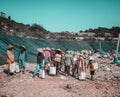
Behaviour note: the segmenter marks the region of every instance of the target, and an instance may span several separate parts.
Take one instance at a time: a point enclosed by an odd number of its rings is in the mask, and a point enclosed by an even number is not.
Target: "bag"
[[[39,77],[44,78],[45,78],[45,71],[41,69],[40,68]]]
[[[10,73],[14,73],[15,71],[15,66],[16,66],[15,62],[11,64],[10,65]]]
[[[15,68],[15,72],[18,72],[16,73],[20,72],[20,70],[18,64],[16,64]]]
[[[93,68],[94,69],[98,69],[98,63],[94,63],[92,64]]]
[[[85,72],[81,72],[80,76],[79,77],[80,80],[85,80],[86,74]]]
[[[52,75],[56,75],[56,67],[50,67],[49,74]]]

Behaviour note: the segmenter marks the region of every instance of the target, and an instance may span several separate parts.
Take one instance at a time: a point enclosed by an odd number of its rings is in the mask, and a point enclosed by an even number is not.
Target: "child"
[[[89,67],[91,78],[91,80],[93,80],[93,76],[95,72],[95,69],[93,67],[93,59],[90,59],[88,64],[87,67],[88,68]]]

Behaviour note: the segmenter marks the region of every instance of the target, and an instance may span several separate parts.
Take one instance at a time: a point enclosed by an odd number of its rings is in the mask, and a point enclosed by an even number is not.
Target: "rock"
[[[64,76],[59,77],[64,80],[68,80],[68,78]]]
[[[104,78],[104,81],[108,81],[108,78]]]
[[[114,78],[110,78],[114,81],[117,81],[119,79]]]
[[[72,89],[72,86],[69,84],[67,84],[66,87],[68,89]]]
[[[99,89],[99,86],[96,86],[96,89]]]
[[[107,66],[106,71],[110,71],[110,67],[109,69]]]

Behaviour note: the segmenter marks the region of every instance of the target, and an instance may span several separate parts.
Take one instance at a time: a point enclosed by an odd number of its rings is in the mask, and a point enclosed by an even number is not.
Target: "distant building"
[[[84,40],[84,37],[75,37],[76,40]]]
[[[79,33],[79,36],[83,37],[81,36],[86,36],[90,37],[95,35],[95,33],[89,32],[81,32],[83,33]]]
[[[3,17],[7,16],[6,15],[4,12],[0,12],[0,16]]]

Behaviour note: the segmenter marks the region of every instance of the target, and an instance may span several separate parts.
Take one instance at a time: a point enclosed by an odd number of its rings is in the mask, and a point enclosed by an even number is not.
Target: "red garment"
[[[95,71],[92,64],[89,64],[89,70],[91,71]]]
[[[55,55],[53,50],[51,50],[50,52],[50,56],[52,59]]]

